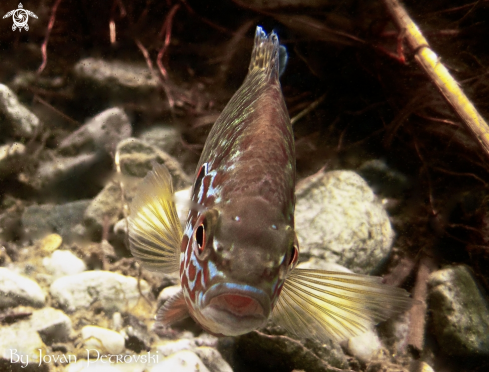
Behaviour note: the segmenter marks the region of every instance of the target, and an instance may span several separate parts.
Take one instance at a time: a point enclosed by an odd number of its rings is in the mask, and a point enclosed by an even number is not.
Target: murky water
[[[383,2],[279,1],[249,4],[241,1],[79,2],[58,0],[21,3],[3,1],[0,9],[0,83],[0,371],[8,371],[228,371],[243,372],[254,371],[483,371],[489,368],[488,243],[488,155],[416,62],[415,53],[393,24]],[[359,318],[377,313],[375,325],[333,340],[313,336],[321,310],[295,327],[282,327],[272,320],[258,330],[235,337],[215,337],[189,317],[167,327],[155,327],[155,313],[180,291],[180,274],[146,270],[130,255],[127,217],[144,177],[158,163],[166,165],[172,177],[178,218],[185,227],[197,165],[210,129],[247,74],[257,24],[269,33],[274,29],[288,53],[288,64],[279,81],[293,126],[296,165],[295,228],[300,255],[298,269],[361,274],[382,277],[382,284],[405,289],[414,300],[412,306],[393,311],[394,302],[370,303],[371,298],[335,291],[332,302],[343,300],[341,322],[354,330],[361,329],[348,315],[360,309]],[[483,117],[487,119],[487,7],[484,2],[409,2],[407,10]],[[325,278],[315,277],[316,284],[298,286],[296,309],[307,307],[308,291]],[[240,295],[234,311],[251,312]],[[332,293],[338,282],[323,284]],[[255,210],[257,221],[266,211]]]

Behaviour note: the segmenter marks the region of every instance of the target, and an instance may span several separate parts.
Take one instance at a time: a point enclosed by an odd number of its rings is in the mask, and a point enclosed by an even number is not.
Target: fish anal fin
[[[184,319],[189,316],[187,305],[184,298],[182,290],[181,290],[164,303],[164,305],[159,308],[156,315],[156,319],[155,328],[165,328],[176,322]]]
[[[286,279],[281,294],[273,311],[273,319],[275,323],[283,327],[291,333],[300,337],[316,339],[325,343],[329,338],[335,341],[341,341],[366,332],[376,324],[394,315],[406,311],[414,303],[405,290],[395,287],[381,284],[381,278],[347,273],[316,270],[295,269]]]

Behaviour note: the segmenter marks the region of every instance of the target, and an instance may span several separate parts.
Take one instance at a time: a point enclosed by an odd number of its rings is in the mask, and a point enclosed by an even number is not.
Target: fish
[[[130,249],[134,257],[147,269],[165,273],[179,272],[181,290],[157,309],[155,327],[167,327],[189,316],[208,332],[218,336],[236,336],[248,333],[266,325],[269,319],[298,337],[311,338],[324,342],[328,340],[341,341],[367,331],[374,325],[408,309],[412,303],[409,293],[403,289],[382,284],[382,278],[342,272],[302,269],[296,267],[299,261],[299,245],[294,228],[295,188],[296,173],[294,135],[279,79],[287,60],[287,55],[275,32],[267,35],[259,25],[256,30],[248,73],[243,83],[226,105],[210,131],[196,169],[186,223],[182,227],[176,211],[171,175],[164,165],[156,164],[141,183],[131,204],[128,220]]]

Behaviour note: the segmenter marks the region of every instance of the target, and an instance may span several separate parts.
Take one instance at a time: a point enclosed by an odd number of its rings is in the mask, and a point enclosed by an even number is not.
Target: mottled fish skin
[[[180,273],[184,297],[189,307],[190,314],[207,330],[216,334],[242,334],[250,331],[266,321],[277,299],[295,248],[294,219],[295,153],[293,132],[279,82],[279,43],[275,32],[268,36],[258,27],[248,74],[244,82],[226,106],[210,132],[197,168],[195,185],[192,194],[192,204],[204,207],[191,210],[185,229],[181,248]],[[263,311],[260,321],[244,322],[240,325],[240,316],[229,321],[235,324],[222,326],[216,323],[215,314],[207,317],[203,310],[209,306],[208,291],[212,286],[221,289],[217,292],[223,295],[235,293],[258,301]],[[200,223],[204,223],[205,234],[208,239],[206,254],[200,257],[195,247],[195,235]],[[239,312],[239,306],[232,310]]]

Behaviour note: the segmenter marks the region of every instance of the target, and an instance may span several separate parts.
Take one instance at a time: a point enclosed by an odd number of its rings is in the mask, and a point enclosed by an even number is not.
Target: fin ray
[[[297,336],[315,338],[324,342],[330,339],[340,341],[365,332],[377,323],[408,309],[413,302],[408,293],[403,289],[381,284],[381,278],[354,274],[316,270],[296,269],[290,273],[285,282],[281,294],[273,311],[273,321]]]
[[[173,190],[170,173],[164,165],[156,164],[153,170],[147,175],[138,188],[136,196],[131,204],[131,213],[129,217],[129,239],[131,252],[142,264],[146,269],[170,273],[179,270],[179,252],[183,233],[173,199]]]
[[[161,327],[165,328],[178,321],[187,318],[189,315],[188,309],[181,289],[179,292],[166,301],[164,305],[159,308],[156,315],[156,319],[155,328],[159,328]]]
[[[257,26],[255,34],[254,45],[252,52],[249,68],[249,75],[255,72],[262,72],[269,77],[278,79],[280,68],[279,64],[280,60],[280,47],[278,38],[275,32],[273,32],[269,35],[267,35],[260,26]],[[285,64],[285,55],[282,50],[282,59]]]

